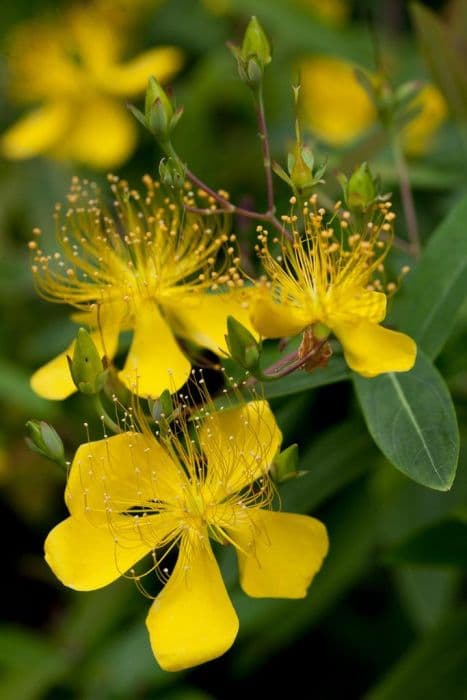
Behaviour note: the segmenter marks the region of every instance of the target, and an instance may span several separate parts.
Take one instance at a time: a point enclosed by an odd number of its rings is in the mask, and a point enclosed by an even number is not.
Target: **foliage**
[[[318,204],[331,209],[342,196],[360,224],[392,190],[395,240],[385,262],[388,281],[398,280],[383,325],[410,335],[418,345],[417,361],[410,372],[390,372],[369,378],[351,371],[336,340],[329,340],[333,355],[326,366],[288,372],[280,365],[285,353],[297,358],[299,338],[280,348],[276,339],[260,342],[252,329],[230,319],[226,345],[234,360],[221,357],[227,374],[239,379],[246,368],[271,406],[284,436],[283,447],[298,444],[283,461],[286,477],[277,478],[282,510],[318,516],[328,527],[331,552],[305,600],[250,599],[240,590],[233,553],[218,545],[216,555],[240,620],[240,635],[234,647],[222,658],[189,672],[165,673],[155,663],[143,623],[147,604],[128,581],[120,581],[100,591],[78,594],[58,586],[42,557],[42,540],[63,514],[64,471],[29,452],[24,441],[26,420],[42,455],[55,426],[69,460],[85,437],[84,419],[92,436],[101,436],[103,404],[93,395],[110,382],[126,395],[87,333],[80,335],[86,362],[90,353],[98,369],[90,377],[77,352],[70,356],[80,383],[92,388],[61,403],[41,400],[29,387],[29,376],[72,341],[76,333],[63,308],[38,299],[28,268],[30,231],[40,226],[44,243],[53,245],[53,204],[65,198],[72,173],[106,187],[105,177],[81,163],[46,157],[0,162],[0,400],[3,418],[0,429],[0,477],[6,572],[0,632],[0,698],[32,699],[227,698],[260,686],[273,693],[306,686],[318,697],[385,698],[465,699],[467,687],[465,584],[467,525],[467,370],[465,358],[467,308],[466,153],[465,24],[466,0],[451,0],[437,13],[418,1],[408,10],[402,2],[369,3],[268,0],[138,0],[139,28],[129,31],[130,58],[164,44],[180,48],[185,62],[167,94],[152,80],[143,114],[136,90],[130,95],[135,115],[153,134],[139,126],[139,144],[118,173],[133,186],[145,171],[159,177],[177,194],[185,177],[231,193],[228,201],[207,202],[231,213],[246,272],[253,278],[260,267],[252,252],[260,223],[278,234],[291,197],[317,192]],[[371,95],[362,132],[338,144],[314,130],[301,94],[291,92],[310,59],[324,56],[350,62]],[[56,17],[65,3],[21,0],[3,9],[2,37],[6,42],[23,19]],[[438,130],[428,133],[423,103],[416,103],[417,90],[425,81],[436,86],[447,113]],[[1,95],[3,133],[25,112],[6,88]],[[344,116],[353,99],[343,81],[328,85]],[[260,120],[267,117],[269,153],[256,138],[255,108]],[[423,152],[410,153],[408,124],[423,132]],[[98,0],[102,11],[128,12],[128,0]],[[280,178],[274,178],[275,212],[265,182],[271,161]],[[116,357],[120,367],[130,340],[123,332]],[[164,393],[152,408],[153,415],[171,405]],[[234,59],[223,44],[236,44]],[[241,44],[249,21],[249,40]],[[375,58],[371,32],[379,48]],[[288,173],[276,163],[288,162]]]

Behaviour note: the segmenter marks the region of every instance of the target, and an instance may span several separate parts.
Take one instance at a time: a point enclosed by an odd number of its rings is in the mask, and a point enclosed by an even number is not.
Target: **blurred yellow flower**
[[[362,135],[376,121],[376,110],[364,89],[355,78],[353,64],[334,57],[326,56],[316,56],[303,61],[300,66],[300,75],[303,115],[304,121],[316,136],[332,146],[339,147],[350,143]]]
[[[327,144],[336,147],[346,146],[362,136],[377,120],[377,112],[370,98],[355,76],[355,67],[352,63],[333,57],[317,56],[301,62],[300,71],[303,119],[313,133]],[[419,107],[419,113],[402,128],[403,146],[408,155],[417,156],[423,155],[430,146],[434,135],[447,116],[447,105],[440,91],[434,86],[429,84],[424,87],[413,100],[410,107]]]
[[[338,27],[345,24],[349,16],[351,10],[349,2],[345,0],[296,0],[298,4],[312,11],[313,14],[323,23]]]
[[[260,233],[260,254],[269,282],[262,286],[262,298],[257,298],[252,306],[251,322],[261,336],[268,338],[293,336],[304,331],[304,343],[308,331],[318,341],[333,331],[341,343],[347,363],[356,372],[369,378],[385,372],[410,370],[415,362],[416,346],[413,340],[405,334],[379,326],[386,316],[386,294],[382,285],[375,277],[380,270],[390,244],[381,237],[389,235],[392,216],[386,205],[381,204],[381,221],[379,225],[370,224],[363,235],[356,234],[345,236],[346,220],[342,223],[342,232],[338,233],[324,224],[322,211],[304,211],[305,232],[303,236],[297,231],[292,218],[292,241],[284,240],[279,259],[269,251],[267,233]]]
[[[124,99],[134,97],[144,92],[148,77],[153,73],[161,83],[167,81],[181,68],[182,55],[179,49],[168,46],[151,49],[126,62],[121,62],[127,46],[128,27],[118,21],[112,22],[109,11],[92,5],[82,6],[75,5],[68,8],[60,17],[50,21],[42,20],[33,21],[18,27],[11,40],[8,58],[11,98],[19,104],[32,104],[37,105],[4,133],[0,140],[0,151],[5,158],[17,160],[43,155],[84,163],[95,168],[117,167],[129,157],[136,144],[137,128],[124,103]]]
[[[410,107],[418,108],[419,112],[416,115],[409,123],[405,125],[402,131],[403,146],[406,153],[410,156],[418,156],[422,155],[429,150],[436,132],[448,116],[448,106],[441,92],[433,85],[427,84],[420,91],[411,103]]]
[[[57,210],[57,236],[61,250],[46,256],[37,239],[30,242],[34,257],[33,270],[39,291],[48,300],[73,305],[82,312],[73,318],[94,328],[93,338],[100,352],[110,358],[116,354],[120,330],[134,330],[132,343],[120,379],[140,396],[159,396],[165,388],[179,389],[189,377],[191,364],[177,342],[175,336],[216,352],[227,349],[225,341],[227,318],[231,314],[248,326],[247,293],[241,289],[243,281],[236,269],[235,236],[229,233],[224,218],[211,217],[209,226],[197,215],[187,213],[161,192],[159,183],[145,175],[145,192],[141,194],[116,177],[110,176],[112,194],[115,200],[113,213],[107,212],[99,197],[94,183],[74,181],[63,223]],[[73,353],[73,345],[35,373],[31,381],[33,389],[40,395],[50,399],[63,399],[75,391],[65,357]]]
[[[177,434],[161,429],[158,442],[146,425],[142,432],[132,431],[80,446],[71,467],[65,498],[71,516],[51,531],[45,543],[46,560],[58,578],[68,587],[85,591],[103,587],[127,572],[142,587],[143,576],[155,571],[166,585],[152,603],[146,622],[154,655],[164,670],[175,671],[201,664],[225,653],[234,642],[238,629],[238,619],[224,584],[208,538],[236,547],[241,587],[252,597],[303,598],[328,549],[327,533],[322,523],[308,516],[274,512],[266,509],[271,503],[274,493],[268,471],[283,439],[267,402],[257,400],[216,414],[209,402],[202,411],[203,419],[177,421]],[[147,572],[137,575],[132,567],[146,555],[151,555]],[[178,545],[178,559],[170,576],[165,557]]]

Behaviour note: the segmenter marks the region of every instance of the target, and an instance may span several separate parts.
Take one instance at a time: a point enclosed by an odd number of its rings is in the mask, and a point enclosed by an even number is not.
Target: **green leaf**
[[[308,471],[301,480],[284,484],[280,490],[282,510],[291,512],[309,513],[333,496],[341,489],[362,475],[369,469],[374,457],[371,441],[362,424],[356,421],[348,421],[329,429],[316,437],[308,449],[300,453],[299,468]]]
[[[401,601],[406,609],[414,625],[418,631],[422,632],[434,627],[451,611],[456,603],[461,582],[462,571],[436,568],[404,565],[395,570],[395,580]]]
[[[385,556],[385,560],[391,563],[404,563],[444,567],[450,566],[467,568],[467,523],[455,519],[449,518],[422,530],[409,537],[390,549]]]
[[[143,614],[133,625],[127,625],[122,633],[110,635],[90,657],[88,662],[80,672],[80,697],[87,700],[109,697],[121,699],[140,696],[143,689],[149,687],[153,690],[164,688],[172,684],[181,678],[181,673],[168,673],[161,670],[156,661],[150,647],[148,632],[144,623],[144,618]]]
[[[459,436],[455,412],[449,392],[440,374],[420,350],[415,366],[409,373],[388,373],[368,380],[355,374],[353,379],[359,401],[370,433],[378,446],[395,467],[412,479],[425,486],[442,491],[448,490],[452,485],[456,472],[459,450]]]
[[[1,699],[13,698],[17,700],[36,700],[46,697],[46,692],[60,681],[67,673],[72,666],[72,659],[66,656],[63,650],[46,639],[28,630],[6,625],[0,628],[0,666],[2,670],[2,678],[0,684],[0,695]]]
[[[443,698],[451,700],[465,700],[467,683],[467,608],[463,607],[448,618],[430,634],[425,636],[395,667],[382,682],[365,696],[365,700],[439,700]]]
[[[467,219],[467,195],[453,209],[431,237],[418,265],[410,274],[404,284],[401,296],[396,302],[389,320],[413,337],[430,358],[435,358],[447,340],[455,322],[455,315],[467,297],[467,236],[465,232],[465,223]]]
[[[299,393],[330,384],[332,384],[349,379],[350,374],[342,357],[334,357],[326,368],[319,368],[310,373],[308,373],[303,370],[298,370],[287,376],[264,385],[264,394],[267,399],[271,399]]]

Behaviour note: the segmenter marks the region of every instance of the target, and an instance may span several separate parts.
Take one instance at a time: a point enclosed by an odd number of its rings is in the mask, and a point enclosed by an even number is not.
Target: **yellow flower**
[[[189,377],[191,364],[177,342],[175,336],[216,352],[227,351],[225,340],[227,317],[231,314],[248,327],[248,292],[241,289],[243,282],[235,268],[239,259],[231,257],[235,250],[235,236],[227,234],[225,220],[213,217],[209,227],[196,215],[187,213],[161,193],[159,184],[147,176],[143,179],[147,190],[141,195],[115,176],[110,176],[115,209],[112,215],[99,200],[95,185],[75,178],[64,219],[57,211],[57,236],[61,250],[47,256],[39,246],[40,239],[29,242],[34,255],[33,269],[39,291],[47,300],[71,304],[81,311],[73,318],[95,330],[92,336],[100,353],[112,359],[117,351],[120,330],[134,330],[133,339],[120,378],[130,388],[141,396],[159,396],[165,388],[178,389]],[[73,345],[35,373],[31,381],[33,389],[40,395],[50,399],[63,399],[75,391],[65,356],[73,353]],[[222,249],[221,271],[215,271],[214,266]]]
[[[354,64],[331,56],[316,56],[302,62],[300,68],[300,79],[304,121],[316,136],[332,146],[339,147],[350,143],[362,135],[376,121],[376,111],[369,97],[363,87],[357,81],[354,72]]]
[[[419,108],[420,111],[415,116],[402,130],[403,147],[406,153],[411,156],[416,157],[422,155],[429,150],[435,133],[447,118],[448,114],[448,108],[445,99],[439,90],[434,85],[428,84],[421,89],[410,105],[411,108]]]
[[[302,89],[302,108],[304,121],[315,135],[331,146],[340,147],[350,144],[361,136],[377,122],[377,112],[370,98],[355,76],[355,67],[352,63],[333,57],[317,56],[301,62],[300,71],[300,78]],[[448,111],[446,103],[441,93],[435,86],[428,84],[418,94],[410,104],[410,108],[419,107],[419,113],[402,128],[402,139],[404,149],[409,156],[422,156],[429,148],[436,132],[447,117]]]
[[[46,560],[58,578],[67,586],[84,591],[103,587],[128,571],[141,588],[143,576],[155,571],[166,584],[152,604],[146,622],[154,655],[162,668],[169,671],[181,670],[218,657],[230,648],[237,634],[238,619],[222,580],[209,540],[233,545],[237,551],[241,587],[252,597],[302,598],[327,553],[328,541],[325,526],[308,516],[274,512],[265,509],[272,501],[273,489],[267,473],[281,442],[281,434],[266,401],[257,400],[216,414],[209,403],[197,420],[178,420],[176,433],[162,431],[158,442],[146,425],[141,432],[132,431],[80,446],[71,467],[65,498],[71,516],[52,530],[45,542]],[[178,560],[169,578],[165,556],[178,545]],[[148,571],[137,575],[133,566],[149,554]]]
[[[345,0],[297,0],[298,5],[310,10],[321,23],[332,26],[339,27],[345,25],[348,19],[351,9],[349,3]]]
[[[380,204],[380,223],[370,223],[363,235],[356,233],[346,236],[347,220],[345,213],[341,223],[341,231],[338,235],[331,226],[323,224],[324,210],[312,211],[304,210],[305,233],[302,237],[295,228],[294,217],[290,217],[292,228],[292,242],[284,240],[279,260],[270,252],[266,233],[261,233],[259,250],[269,282],[261,288],[263,298],[256,300],[252,307],[251,322],[262,337],[271,338],[292,336],[305,331],[305,337],[325,338],[332,330],[341,343],[347,363],[356,372],[368,378],[389,371],[406,371],[412,368],[416,355],[416,346],[413,340],[405,334],[384,328],[380,324],[385,318],[387,297],[382,284],[374,275],[383,270],[383,261],[390,244],[383,236],[390,236],[393,215],[386,204]],[[392,292],[395,285],[391,282],[385,290]]]
[[[127,26],[111,21],[112,15],[97,6],[75,6],[70,7],[58,19],[33,21],[18,28],[12,38],[9,53],[9,66],[11,77],[11,97],[19,104],[35,104],[34,108],[3,134],[0,140],[0,151],[7,159],[20,160],[34,157],[41,154],[81,162],[96,168],[116,167],[126,160],[133,150],[136,142],[137,128],[124,103],[124,99],[137,96],[144,91],[149,75],[154,74],[160,82],[165,82],[179,70],[182,62],[181,52],[175,47],[160,47],[148,50],[127,62],[122,62],[126,47]]]

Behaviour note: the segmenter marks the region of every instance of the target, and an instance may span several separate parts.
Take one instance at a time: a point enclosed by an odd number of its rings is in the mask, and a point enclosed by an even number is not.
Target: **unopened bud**
[[[250,331],[233,317],[229,315],[227,322],[228,335],[226,335],[226,340],[229,351],[233,359],[246,369],[255,371],[259,366],[260,352],[260,346]]]
[[[280,484],[295,478],[300,477],[306,474],[306,471],[300,471],[298,468],[299,461],[298,448],[298,444],[293,444],[281,452],[276,455],[271,466],[270,474],[275,483]]]
[[[28,434],[25,439],[26,443],[31,450],[60,465],[65,467],[65,456],[63,444],[61,438],[52,426],[43,421],[33,420],[29,420],[26,424]]]
[[[159,164],[159,175],[162,184],[172,189],[180,189],[183,187],[185,180],[185,167],[181,163],[174,160],[170,156],[167,160],[162,158]]]
[[[350,209],[365,211],[371,206],[375,199],[377,194],[373,178],[366,162],[364,162],[353,173],[347,183],[346,190],[346,200],[347,204]]]
[[[241,57],[245,62],[254,56],[257,60],[262,69],[271,62],[271,47],[264,31],[261,25],[254,15],[250,20],[246,29],[240,53]]]
[[[158,423],[162,419],[170,420],[174,410],[174,408],[170,392],[168,390],[164,390],[157,400],[155,400],[151,403],[150,408],[151,414],[154,420]]]
[[[260,86],[263,76],[265,66],[271,62],[271,50],[269,42],[261,26],[256,17],[252,17],[246,29],[241,48],[228,43],[228,45],[237,61],[240,78],[251,88],[255,90]]]
[[[183,111],[181,107],[175,110],[166,92],[154,77],[149,78],[145,99],[145,107],[144,114],[138,109],[132,105],[127,105],[133,114],[161,144],[167,144],[170,140],[170,136],[182,115]]]
[[[80,392],[89,395],[93,395],[99,393],[103,386],[105,380],[106,374],[102,361],[91,335],[84,328],[80,328],[75,342],[72,361],[68,356],[69,366],[73,381]]]

